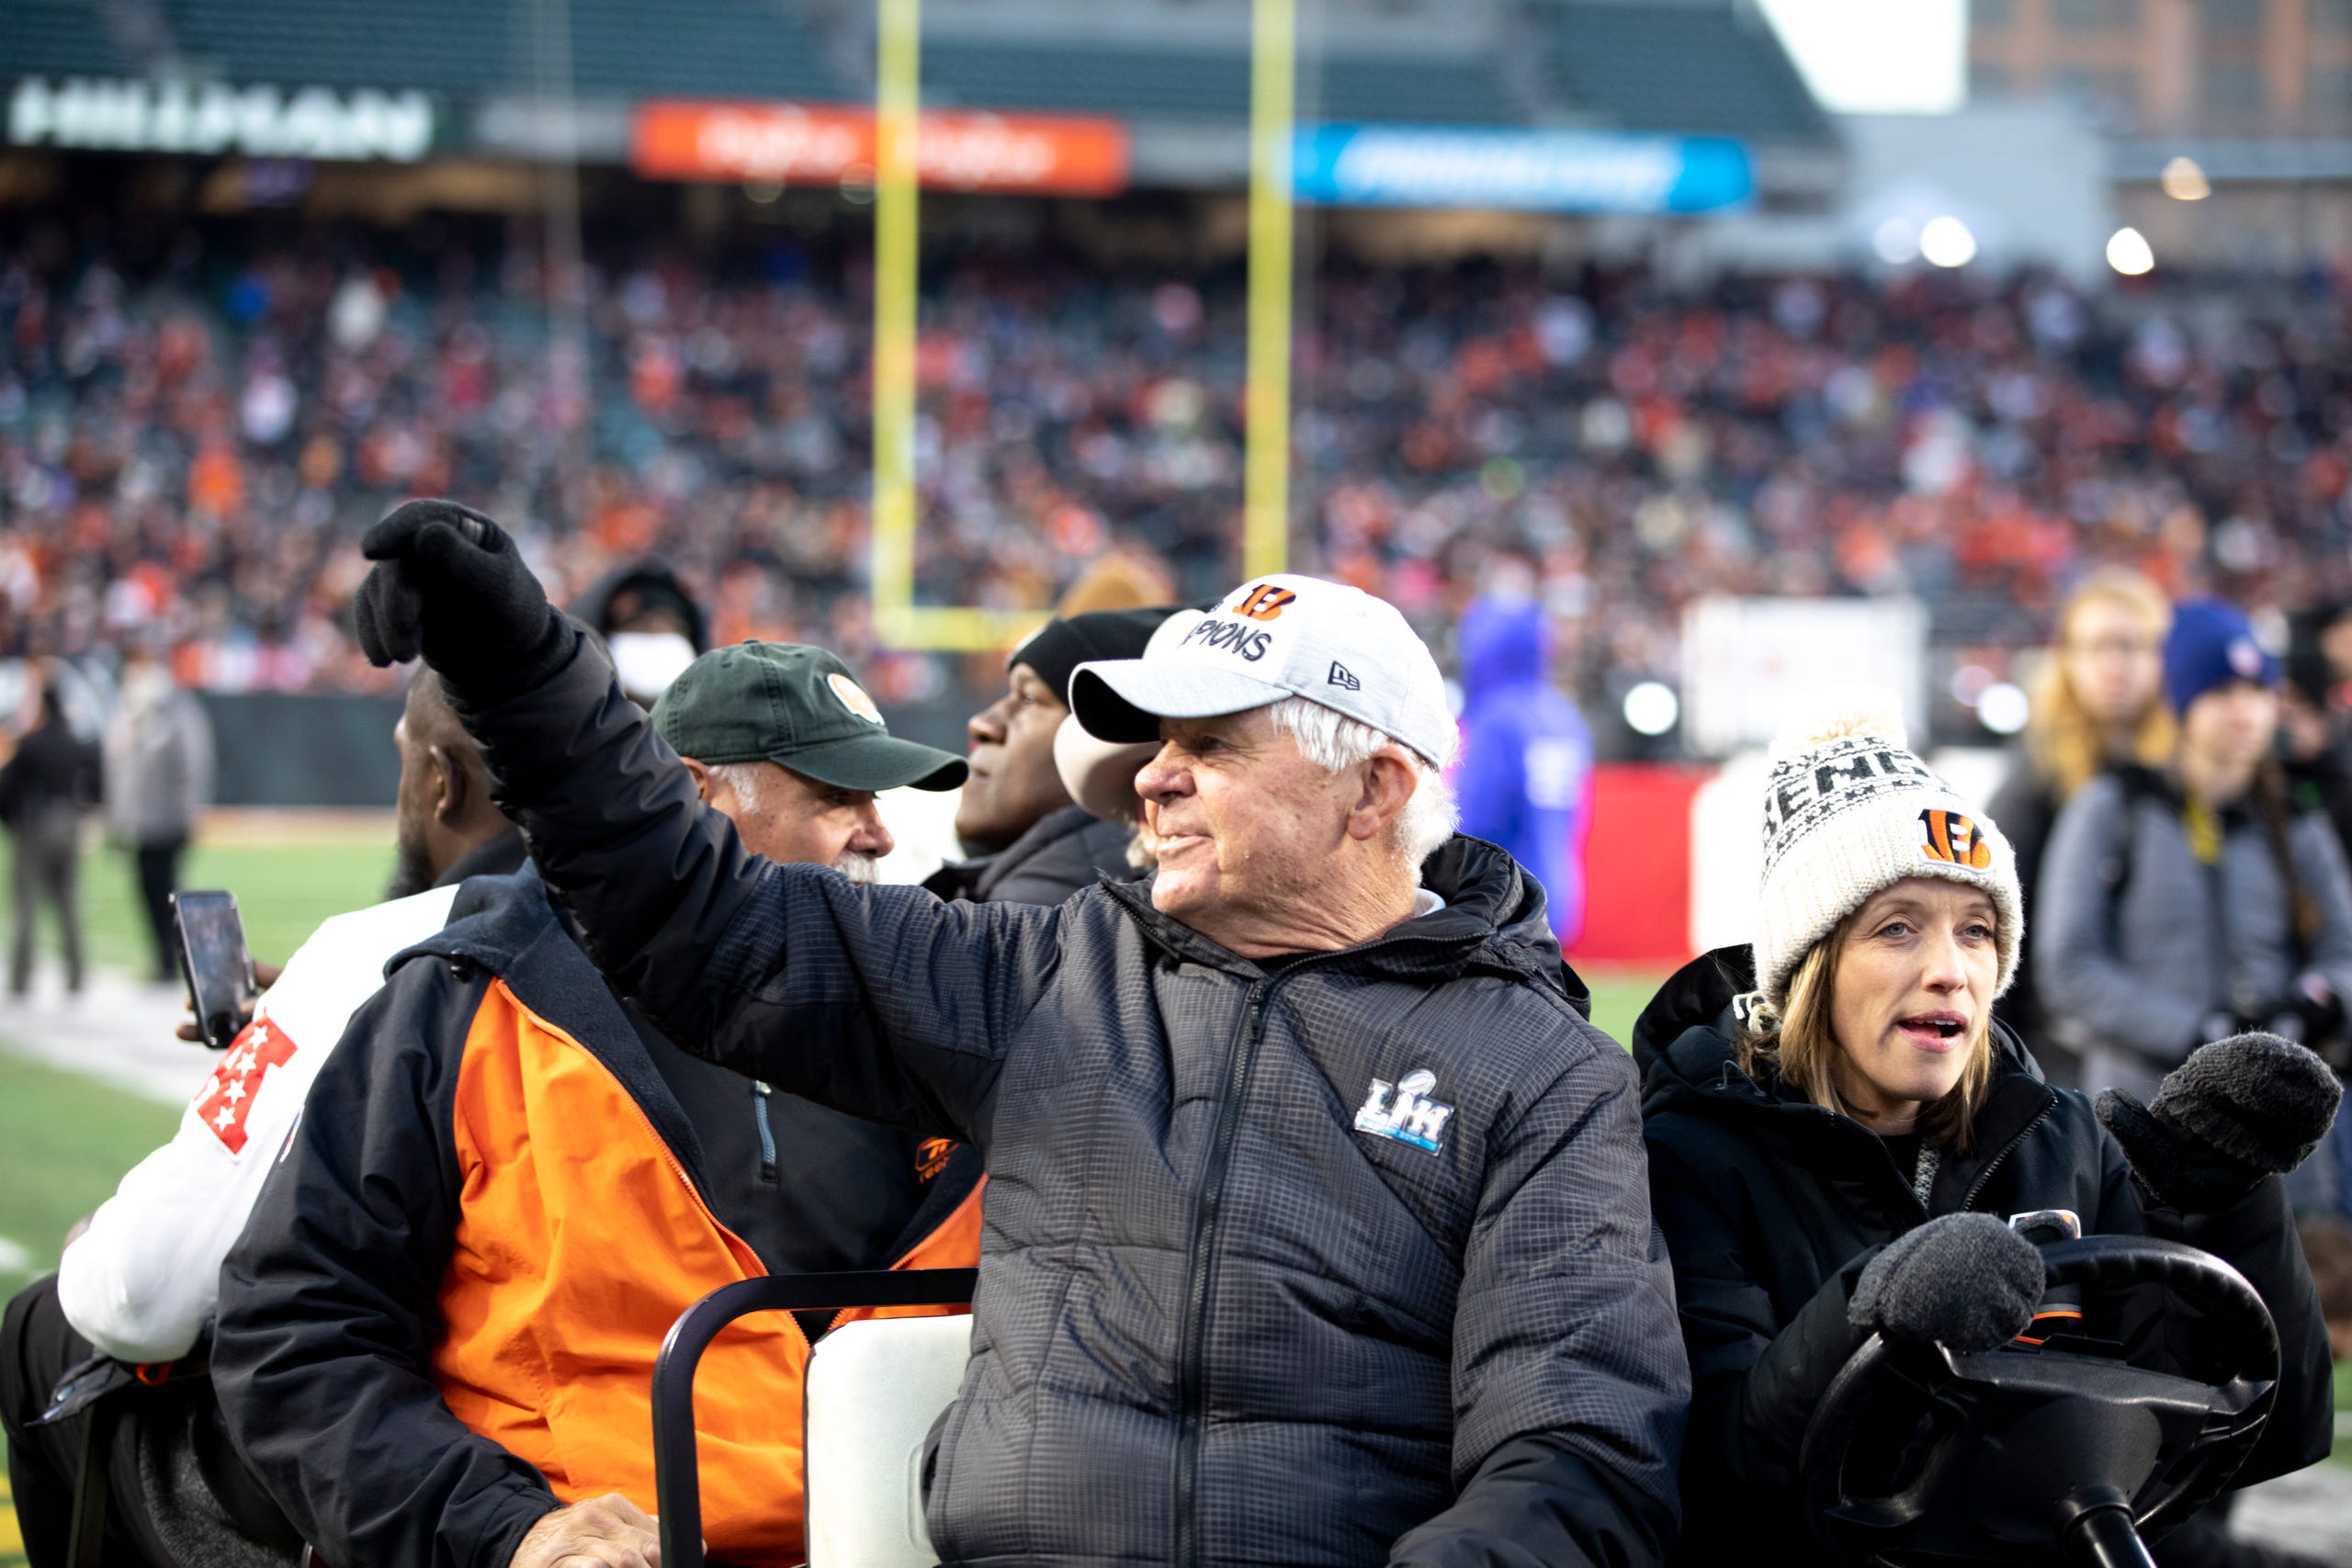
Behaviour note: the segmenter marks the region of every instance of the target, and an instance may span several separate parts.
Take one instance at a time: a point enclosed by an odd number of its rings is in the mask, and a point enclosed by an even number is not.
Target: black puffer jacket
[[[593,954],[682,1046],[840,1109],[978,1145],[989,1172],[972,1362],[938,1441],[927,1498],[933,1541],[947,1563],[1641,1563],[1659,1561],[1674,1529],[1673,1477],[1689,1386],[1640,1156],[1636,1077],[1625,1055],[1587,1023],[1532,883],[1493,846],[1458,839],[1430,860],[1426,879],[1448,905],[1363,946],[1261,969],[1152,909],[1146,889],[1096,886],[1057,908],[941,902],[919,888],[855,886],[826,869],[756,863],[613,685],[600,654],[578,649],[546,685],[468,717],[549,884],[572,909]],[[1379,1133],[1413,1074],[1429,1109],[1418,1145]]]
[[[2242,1484],[2289,1472],[2325,1455],[2332,1433],[2327,1339],[2280,1181],[2271,1178],[2226,1213],[2196,1216],[2143,1207],[2122,1153],[2079,1093],[2051,1089],[2016,1040],[1996,1025],[2001,1056],[1968,1154],[1945,1156],[1923,1208],[1881,1140],[1860,1123],[1812,1104],[1780,1080],[1759,1086],[1736,1065],[1731,999],[1754,986],[1748,949],[1724,949],[1690,964],[1657,994],[1636,1025],[1634,1049],[1645,1074],[1645,1123],[1655,1210],[1668,1238],[1695,1392],[1682,1491],[1692,1501],[1679,1562],[1803,1561],[1812,1545],[1796,1506],[1795,1458],[1808,1419],[1831,1378],[1865,1337],[1847,1322],[1846,1304],[1860,1264],[1881,1246],[1934,1216],[1970,1209],[2000,1216],[2054,1207],[2075,1211],[2088,1233],[2157,1235],[2199,1247],[2235,1265],[2264,1296],[2280,1332],[2284,1373],[2267,1434],[2239,1475]],[[2143,1301],[2098,1325],[2162,1359]]]

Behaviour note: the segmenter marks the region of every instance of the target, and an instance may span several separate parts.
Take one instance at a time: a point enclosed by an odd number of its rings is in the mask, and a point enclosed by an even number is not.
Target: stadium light
[[[2186,155],[2177,155],[2166,163],[2160,175],[2159,183],[2165,195],[2177,200],[2196,201],[2204,199],[2211,194],[2211,183],[2201,167],[2195,160]]]
[[[2108,242],[2105,252],[2106,261],[2116,273],[2128,276],[2140,276],[2154,269],[2155,259],[2148,241],[2137,229],[2127,226],[2117,231]]]
[[[1904,265],[1919,256],[1919,236],[1914,225],[1905,218],[1896,216],[1886,219],[1876,227],[1872,236],[1872,248],[1879,259],[1889,265]]]
[[[1964,266],[1979,254],[1976,239],[1963,221],[1954,216],[1943,215],[1929,220],[1919,231],[1918,246],[1922,257],[1935,266],[1950,269]]]
[[[1671,688],[1659,682],[1647,681],[1636,684],[1627,692],[1623,704],[1623,714],[1627,726],[1636,733],[1648,737],[1662,736],[1673,728],[1679,718],[1679,700]]]
[[[2014,735],[2024,728],[2030,716],[2030,702],[2026,694],[2014,683],[2004,681],[1990,684],[1980,694],[1975,707],[1979,719],[1988,730],[2000,735]]]

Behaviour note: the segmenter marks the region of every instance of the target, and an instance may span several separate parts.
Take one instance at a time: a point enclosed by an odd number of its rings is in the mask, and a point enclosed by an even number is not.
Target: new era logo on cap
[[[1305,576],[1283,574],[1255,579],[1227,595],[1170,647],[1154,649],[1140,660],[1094,661],[1080,666],[1070,684],[1074,709],[1081,726],[1100,739],[1121,742],[1156,739],[1159,718],[1201,717],[1245,711],[1295,695],[1320,704],[1370,726],[1442,767],[1453,755],[1456,732],[1435,660],[1396,607],[1351,587]]]

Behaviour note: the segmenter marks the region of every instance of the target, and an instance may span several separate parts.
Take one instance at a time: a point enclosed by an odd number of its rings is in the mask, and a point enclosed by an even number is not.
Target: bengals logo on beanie
[[[1984,871],[1993,864],[1993,848],[1982,830],[1972,818],[1950,810],[1930,807],[1918,813],[1923,837],[1921,850],[1928,858],[1948,864]]]
[[[1923,875],[1984,889],[1995,905],[2001,989],[2013,978],[2024,929],[2014,853],[1996,825],[1976,811],[1906,745],[1899,711],[1889,701],[1848,705],[1790,733],[1775,748],[1765,798],[1763,873],[1754,944],[1759,991],[1775,1005],[1782,1001],[1788,979],[1809,951],[1871,897],[1900,882]]]

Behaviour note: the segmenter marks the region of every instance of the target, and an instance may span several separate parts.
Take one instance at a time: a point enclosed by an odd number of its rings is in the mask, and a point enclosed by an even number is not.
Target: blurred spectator
[[[2326,1322],[2334,1359],[2340,1362],[2352,1359],[2352,1223],[2339,1216],[2323,1215],[2303,1218],[2299,1227],[2301,1243],[2310,1266]]]
[[[1583,926],[1585,901],[1583,859],[1592,787],[1593,741],[1583,716],[1551,679],[1551,637],[1543,607],[1534,600],[1495,595],[1472,604],[1460,628],[1463,751],[1456,784],[1463,832],[1496,843],[1510,852],[1545,889],[1549,922],[1565,948],[1573,944]]]
[[[168,668],[145,650],[134,648],[125,660],[120,681],[120,707],[107,733],[105,770],[107,808],[110,829],[133,851],[138,890],[153,939],[155,979],[171,984],[177,973],[170,897],[199,812],[209,801],[213,785],[214,754],[211,727],[199,701],[178,685]]]
[[[649,710],[678,675],[708,648],[707,620],[702,608],[674,571],[660,561],[648,558],[616,570],[595,583],[573,604],[571,613],[603,637],[611,653],[624,694]]]
[[[84,978],[84,953],[77,889],[81,826],[85,811],[100,798],[101,763],[98,748],[74,735],[54,682],[44,681],[40,697],[40,719],[0,771],[0,823],[11,837],[14,907],[9,986],[11,996],[23,997],[29,989],[39,906],[48,903],[58,921],[68,991],[79,992]]]
[[[2324,811],[2336,829],[2339,844],[2352,853],[2352,705],[2347,705],[2347,681],[2352,681],[2352,602],[2334,602],[2290,617],[2285,682],[2281,685],[2280,751],[2299,805]]]
[[[2112,570],[2095,574],[2069,596],[2059,616],[2057,637],[2034,682],[2030,721],[2008,777],[1988,808],[2015,850],[2030,931],[2034,929],[2044,850],[2058,811],[2085,784],[2118,762],[2160,769],[2172,758],[2176,728],[2163,692],[2163,648],[2173,610],[2162,592],[2137,573]],[[2045,1070],[2063,1087],[2078,1086],[2082,1065],[2066,1044],[2047,1036],[2030,952],[2022,954],[2018,981],[1996,1011],[2036,1052]]]
[[[2165,685],[2181,728],[2171,765],[2162,770],[2122,765],[2080,787],[2060,813],[2044,861],[2040,909],[2031,931],[2051,1031],[2083,1054],[2085,1089],[2121,1088],[2143,1097],[2197,1044],[2255,1027],[2322,1046],[2341,1036],[2352,985],[2352,887],[2344,855],[2325,818],[2293,808],[2274,753],[2278,670],[2241,612],[2214,601],[2178,605],[2164,649]]]

